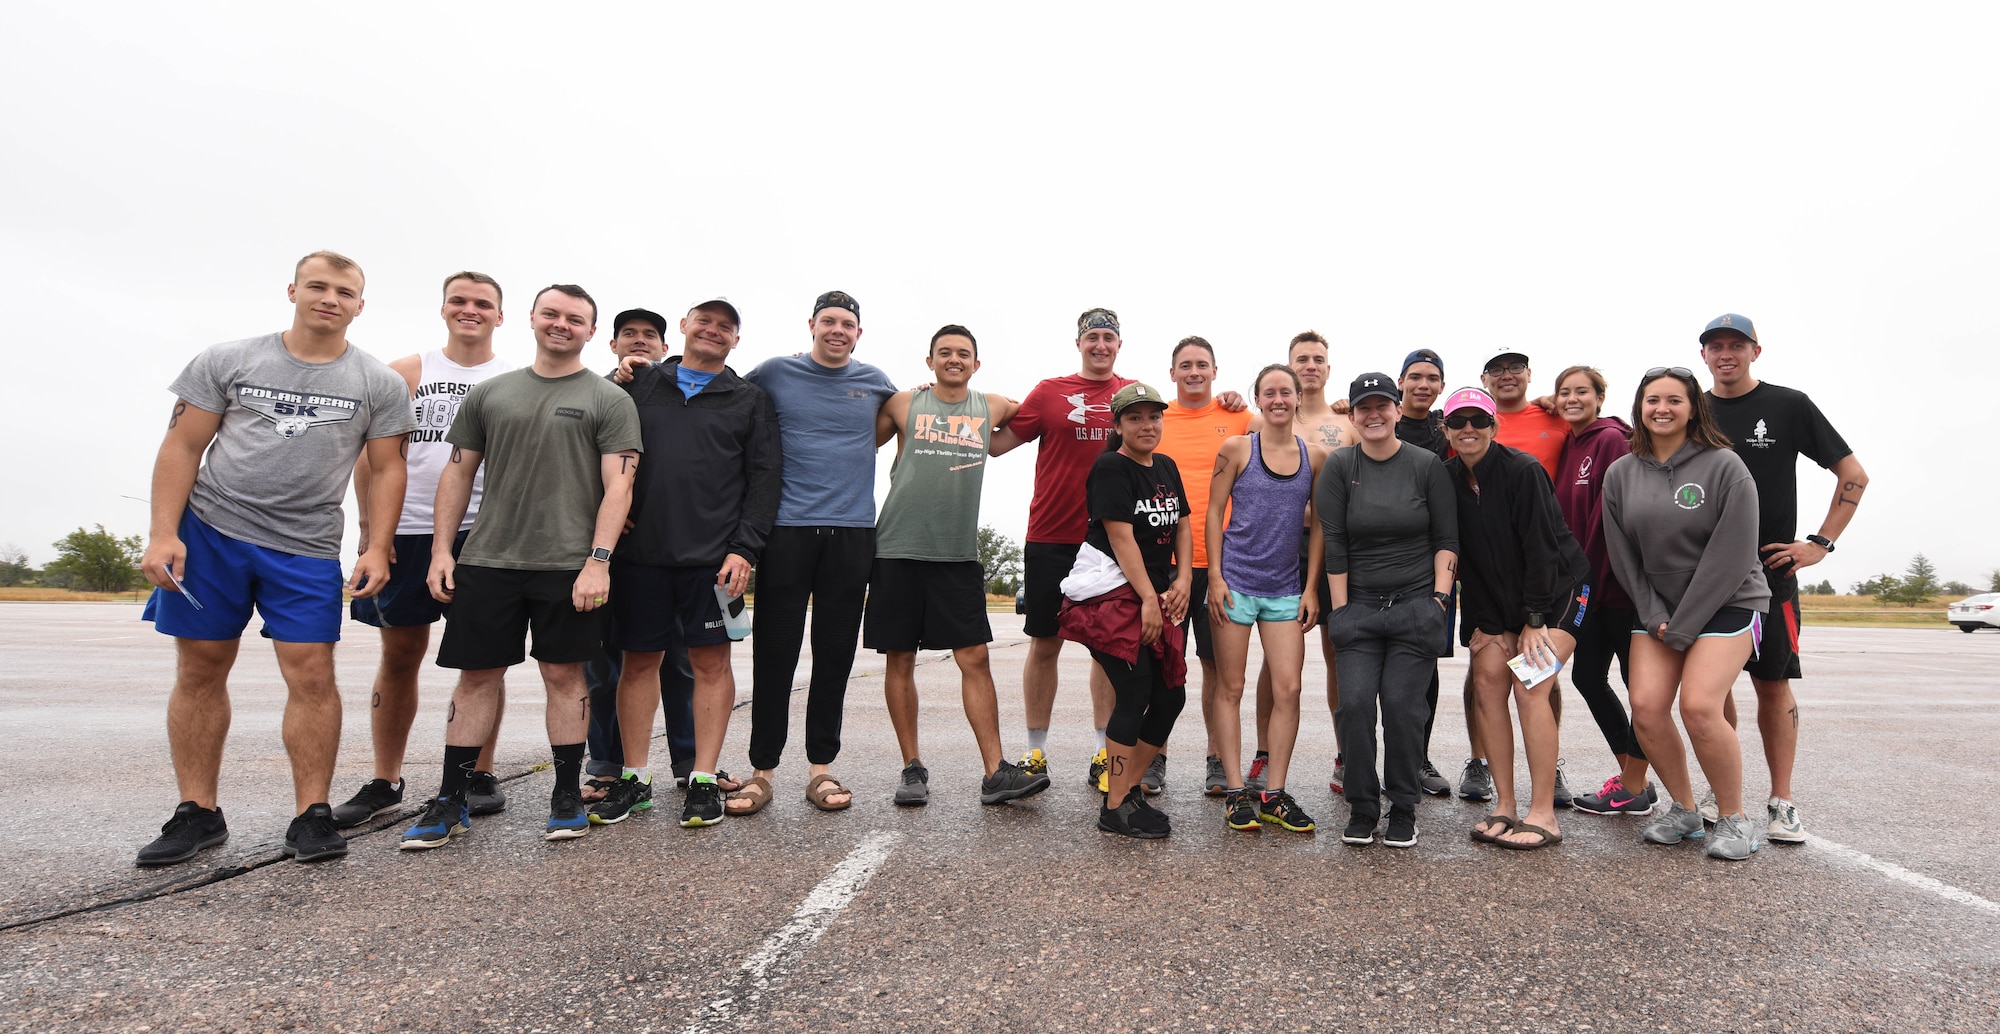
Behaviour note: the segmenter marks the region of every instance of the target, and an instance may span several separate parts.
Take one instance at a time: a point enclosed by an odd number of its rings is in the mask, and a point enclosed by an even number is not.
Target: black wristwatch
[[[1450,609],[1453,600],[1451,593],[1441,592],[1434,592],[1433,596],[1446,610]]]
[[[1538,612],[1528,612],[1526,620],[1526,625],[1530,628],[1540,628],[1544,627],[1544,619],[1542,614]]]
[[[1804,538],[1809,542],[1820,547],[1826,552],[1830,554],[1835,551],[1835,543],[1831,540],[1823,536],[1816,534],[1809,534]]]
[[[590,560],[608,563],[612,556],[611,550],[604,547],[593,547],[589,555]]]

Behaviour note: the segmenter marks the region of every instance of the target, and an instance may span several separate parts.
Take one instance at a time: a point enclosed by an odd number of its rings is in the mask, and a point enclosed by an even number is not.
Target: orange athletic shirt
[[[1544,411],[1531,403],[1518,412],[1498,414],[1498,428],[1495,441],[1534,456],[1543,466],[1553,482],[1563,447],[1569,436],[1569,424],[1561,417]]]
[[[1228,412],[1212,399],[1207,405],[1197,409],[1183,408],[1176,398],[1168,403],[1163,419],[1163,432],[1157,451],[1173,459],[1182,472],[1184,494],[1192,510],[1189,518],[1193,537],[1193,568],[1204,569],[1208,566],[1205,539],[1205,521],[1209,503],[1209,491],[1216,457],[1224,440],[1247,432],[1252,411]]]

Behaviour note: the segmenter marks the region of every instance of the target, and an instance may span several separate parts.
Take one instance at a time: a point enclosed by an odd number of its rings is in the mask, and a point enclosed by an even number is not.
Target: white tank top
[[[513,368],[512,364],[496,357],[479,366],[465,367],[449,360],[440,349],[421,354],[421,371],[412,404],[417,429],[411,433],[407,460],[408,476],[406,495],[396,534],[407,535],[434,534],[434,501],[441,474],[449,460],[451,447],[444,439],[467,392],[477,383]],[[470,501],[459,530],[469,529],[479,509],[483,489],[483,469],[475,475]]]

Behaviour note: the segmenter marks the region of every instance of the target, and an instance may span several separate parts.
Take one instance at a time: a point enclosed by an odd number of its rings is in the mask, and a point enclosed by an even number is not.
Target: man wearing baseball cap
[[[1758,697],[1758,723],[1771,778],[1771,796],[1767,803],[1770,840],[1795,844],[1806,839],[1790,787],[1798,737],[1798,710],[1790,680],[1802,676],[1798,656],[1798,571],[1824,560],[1850,522],[1868,485],[1868,476],[1851,449],[1806,393],[1758,380],[1750,370],[1762,353],[1755,327],[1747,317],[1730,312],[1711,320],[1700,335],[1701,354],[1714,379],[1708,395],[1717,423],[1747,467],[1758,490],[1760,551],[1773,594],[1758,650],[1746,666]],[[1834,473],[1837,487],[1817,533],[1795,541],[1798,517],[1796,460],[1801,454]],[[1737,718],[1733,695],[1726,703],[1725,717],[1735,726]],[[1701,800],[1704,819],[1713,815],[1712,794]]]
[[[776,522],[760,568],[754,620],[751,761],[756,777],[730,800],[733,813],[746,814],[762,808],[787,740],[793,680],[806,630],[808,602],[812,604],[812,669],[805,721],[809,803],[825,811],[849,807],[852,794],[829,771],[840,750],[845,692],[858,644],[876,541],[874,486],[877,414],[897,389],[883,371],[853,358],[862,332],[858,302],[844,291],[829,291],[816,298],[808,324],[813,346],[807,354],[773,358],[760,363],[745,379],[765,390],[775,407],[786,461]]]
[[[1553,479],[1568,430],[1566,422],[1551,412],[1530,404],[1528,390],[1532,377],[1529,357],[1519,351],[1503,348],[1487,360],[1482,370],[1481,382],[1498,407],[1499,429],[1496,442],[1533,455]]]

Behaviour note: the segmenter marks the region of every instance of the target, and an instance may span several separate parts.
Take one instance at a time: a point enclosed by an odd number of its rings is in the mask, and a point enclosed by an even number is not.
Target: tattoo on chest
[[[1320,439],[1320,444],[1330,447],[1337,447],[1341,444],[1342,430],[1340,424],[1324,423],[1318,426],[1318,431]]]

